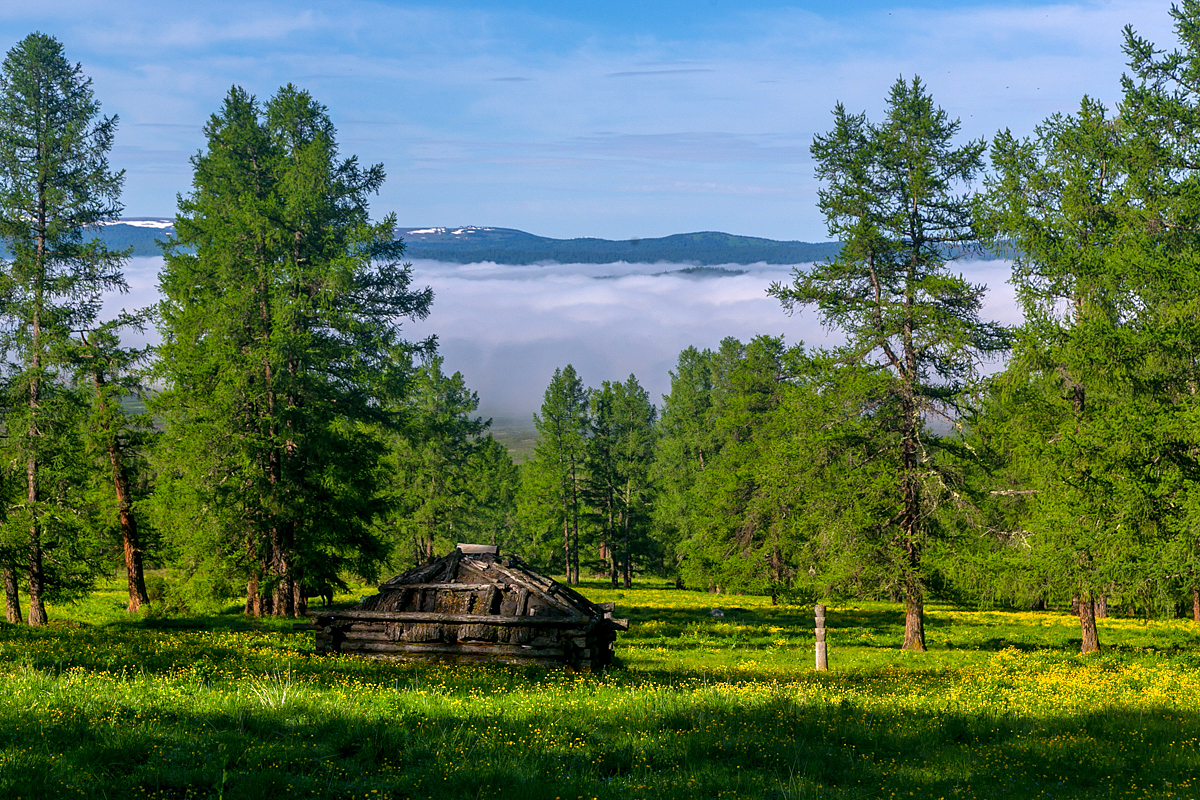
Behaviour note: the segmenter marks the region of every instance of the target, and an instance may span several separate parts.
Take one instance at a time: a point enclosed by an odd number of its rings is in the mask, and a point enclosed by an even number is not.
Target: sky
[[[499,226],[555,237],[642,238],[708,229],[787,240],[826,241],[809,150],[813,134],[828,131],[835,103],[879,120],[888,88],[900,77],[921,76],[937,103],[961,123],[960,141],[991,136],[1004,127],[1026,136],[1049,114],[1073,111],[1085,94],[1111,104],[1119,99],[1124,25],[1166,48],[1175,42],[1167,2],[840,2],[585,0],[574,2],[326,2],[41,0],[0,2],[0,42],[15,42],[35,29],[56,36],[92,80],[104,112],[121,118],[110,162],[124,171],[126,217],[170,217],[191,182],[190,157],[204,146],[203,125],[235,83],[264,99],[290,81],[327,106],[344,154],[385,166],[389,179],[372,205],[376,216],[395,212],[400,227]],[[789,317],[764,292],[771,281],[788,279],[788,270],[758,265],[742,276],[700,281],[664,274],[662,265],[524,267],[417,262],[414,280],[436,290],[432,314],[406,329],[413,338],[436,334],[449,371],[460,370],[480,395],[482,413],[519,424],[529,420],[554,369],[571,362],[590,386],[636,374],[655,399],[669,389],[669,369],[685,346],[715,347],[724,336],[785,335],[787,342],[819,345],[836,341],[811,312]],[[1020,321],[1003,262],[964,262],[966,278],[990,286],[985,314],[1004,323]],[[108,302],[109,310],[153,303],[159,259],[133,259],[128,272],[132,292]]]
[[[963,138],[989,137],[1004,126],[1025,135],[1047,114],[1074,109],[1085,93],[1110,103],[1118,98],[1123,25],[1163,45],[1173,41],[1167,2],[1139,0],[1104,2],[778,2],[774,0],[578,0],[574,2],[319,2],[131,0],[0,2],[0,45],[37,30],[56,36],[91,78],[104,112],[121,118],[111,162],[127,171],[124,197],[127,216],[169,216],[190,183],[189,158],[203,146],[202,126],[234,83],[264,98],[289,81],[309,91],[329,108],[344,153],[384,165],[390,177],[373,207],[380,214],[394,211],[403,227],[475,225],[510,227],[552,237],[641,238],[704,230],[807,241],[827,240],[808,148],[813,134],[828,130],[835,103],[879,118],[888,87],[899,77],[922,76],[936,101],[961,122]]]

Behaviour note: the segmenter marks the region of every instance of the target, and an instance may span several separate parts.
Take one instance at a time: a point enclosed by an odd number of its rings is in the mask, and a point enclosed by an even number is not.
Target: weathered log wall
[[[582,669],[598,669],[612,663],[616,632],[628,628],[626,621],[612,619],[613,604],[593,604],[578,593],[532,572],[515,557],[502,562],[497,553],[464,554],[457,549],[447,557],[402,574],[382,585],[378,594],[364,599],[355,610],[315,612],[312,627],[316,629],[316,648],[319,653],[351,653],[408,660],[472,663],[494,662],[516,664],[564,665]]]

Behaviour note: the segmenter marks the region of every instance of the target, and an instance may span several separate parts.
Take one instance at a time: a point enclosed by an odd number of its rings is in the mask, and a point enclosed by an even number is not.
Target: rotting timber
[[[353,610],[312,612],[312,628],[316,628],[317,653],[353,653],[401,660],[558,666],[596,670],[612,663],[616,632],[628,630],[627,620],[613,618],[613,603],[594,604],[575,591],[537,573],[516,556],[501,557],[497,546],[460,544],[450,554],[404,572],[381,585],[377,594],[364,598]]]

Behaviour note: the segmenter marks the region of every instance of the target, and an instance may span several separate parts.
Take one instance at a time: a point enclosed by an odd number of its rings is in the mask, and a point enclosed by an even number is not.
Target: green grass
[[[1196,625],[1188,621],[1100,620],[1105,653],[1088,658],[1077,657],[1078,629],[1072,617],[1050,613],[971,612],[936,606],[928,611],[929,654],[901,653],[902,610],[893,604],[865,603],[829,606],[830,673],[813,672],[811,608],[772,606],[766,598],[719,596],[647,587],[616,591],[593,584],[584,589],[595,601],[614,600],[633,627],[617,641],[624,667],[599,676],[533,668],[401,665],[352,657],[315,657],[310,635],[291,631],[290,621],[250,621],[233,612],[204,617],[149,619],[125,615],[121,590],[100,591],[78,604],[50,610],[56,622],[41,631],[3,624],[0,633],[0,798],[177,798],[446,798],[517,797],[526,800],[600,798],[1020,798],[1196,797],[1200,791],[1200,664]]]
[[[492,424],[489,431],[495,440],[506,447],[515,464],[522,464],[532,458],[537,442],[537,432],[532,423],[531,419],[507,418],[497,418],[492,420]]]

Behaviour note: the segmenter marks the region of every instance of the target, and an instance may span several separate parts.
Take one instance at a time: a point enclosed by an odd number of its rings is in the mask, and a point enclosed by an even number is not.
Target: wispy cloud
[[[676,75],[686,74],[709,73],[716,71],[711,68],[681,68],[676,69],[640,70],[624,71],[609,73],[606,77],[615,78],[626,77],[649,76]]]
[[[1121,29],[1127,23],[1163,46],[1173,43],[1166,4],[1158,0],[1088,0],[1072,3],[878,4],[833,9],[812,1],[804,8],[696,5],[684,19],[648,6],[621,4],[607,22],[590,6],[524,6],[481,0],[471,6],[337,0],[319,4],[269,0],[141,3],[49,0],[0,4],[0,40],[15,41],[35,28],[57,35],[94,80],[105,112],[122,116],[118,143],[129,156],[126,201],[131,215],[169,214],[176,193],[190,186],[189,157],[202,146],[201,127],[233,83],[265,97],[284,82],[299,81],[329,106],[349,152],[386,165],[390,177],[376,208],[428,223],[475,221],[554,235],[663,235],[682,230],[715,229],[787,239],[824,238],[806,149],[813,133],[827,129],[835,102],[879,116],[888,86],[900,75],[921,74],[939,103],[963,120],[965,136],[989,136],[1003,126],[1024,134],[1049,113],[1073,110],[1084,93],[1116,101],[1123,64]]]

